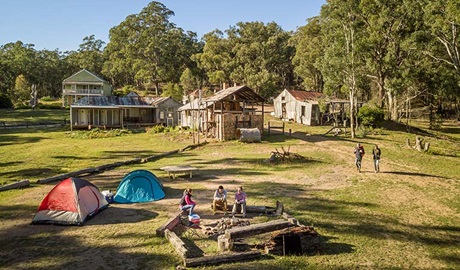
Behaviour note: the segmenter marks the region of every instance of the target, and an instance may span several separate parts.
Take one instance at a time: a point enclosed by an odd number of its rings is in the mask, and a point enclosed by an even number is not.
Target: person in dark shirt
[[[355,162],[358,172],[361,172],[361,168],[362,158],[364,156],[365,152],[363,146],[360,145],[360,143],[357,143],[357,145],[354,151],[355,155]]]
[[[377,144],[374,148],[373,151],[373,155],[374,167],[374,171],[375,173],[379,172],[379,163],[381,155],[381,151]]]

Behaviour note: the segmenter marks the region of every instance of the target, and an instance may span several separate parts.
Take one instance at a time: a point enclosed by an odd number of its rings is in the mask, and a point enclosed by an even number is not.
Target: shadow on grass
[[[52,168],[40,168],[38,169],[21,169],[23,170],[4,172],[0,173],[1,178],[2,177],[25,177],[23,178],[32,177],[37,178],[37,177],[50,175],[63,173],[60,169],[56,168],[50,169]]]
[[[448,178],[436,175],[432,175],[423,173],[412,172],[394,171],[385,171],[379,173],[386,174],[393,174],[398,175],[413,176],[426,177],[430,177],[444,179],[450,179]]]
[[[46,139],[48,138],[36,136],[30,136],[26,137],[22,136],[2,135],[0,133],[0,146],[4,146],[8,145],[19,144],[34,143],[39,142],[42,140]]]
[[[102,211],[87,221],[83,226],[99,225],[116,224],[131,223],[135,223],[144,221],[156,218],[158,215],[158,213],[150,211],[143,209],[127,208],[128,205],[122,205],[114,203],[112,204],[106,209]]]
[[[22,162],[14,161],[15,162],[10,162],[0,163],[0,167],[5,167],[14,166],[20,164],[22,164]]]
[[[164,269],[169,268],[177,262],[177,257],[174,253],[159,252],[155,249],[151,250],[153,246],[164,244],[164,238],[152,239],[152,233],[145,227],[138,231],[134,231],[124,224],[140,223],[158,217],[158,213],[140,209],[110,207],[96,215],[82,226],[42,225],[29,225],[38,207],[22,204],[7,206],[0,206],[0,244],[1,248],[0,264],[2,269],[89,269],[156,269]],[[13,219],[18,220],[13,223],[4,223],[4,221]],[[138,249],[138,251],[126,251],[128,244],[130,249]],[[5,224],[11,225],[6,228]]]

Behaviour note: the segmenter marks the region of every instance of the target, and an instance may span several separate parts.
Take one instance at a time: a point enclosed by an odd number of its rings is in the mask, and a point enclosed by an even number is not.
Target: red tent
[[[108,207],[108,203],[97,187],[88,181],[78,178],[69,178],[62,181],[51,190],[41,203],[33,219],[32,224],[57,224],[82,225],[85,220],[102,210]]]

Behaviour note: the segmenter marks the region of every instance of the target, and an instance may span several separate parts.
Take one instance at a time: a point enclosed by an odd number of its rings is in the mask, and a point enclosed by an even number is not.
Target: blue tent
[[[165,194],[163,190],[163,186],[157,177],[152,173],[146,170],[135,170],[126,175],[120,183],[117,189],[116,195],[114,197],[114,201],[120,203],[130,203],[147,202],[159,200],[165,197]]]

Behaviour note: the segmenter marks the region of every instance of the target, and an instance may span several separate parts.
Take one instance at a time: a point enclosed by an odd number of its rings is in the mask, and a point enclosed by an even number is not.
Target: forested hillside
[[[345,98],[354,102],[367,102],[385,110],[388,119],[397,120],[410,111],[419,116],[429,117],[433,122],[441,118],[460,117],[460,55],[459,48],[460,2],[451,0],[442,1],[416,0],[328,0],[317,17],[306,18],[306,25],[300,27],[294,32],[284,30],[275,22],[239,22],[227,29],[217,29],[206,34],[200,39],[195,32],[183,30],[169,20],[175,13],[160,2],[152,2],[137,14],[133,14],[111,29],[107,45],[90,33],[75,51],[45,50],[36,50],[33,44],[27,44],[17,41],[0,46],[0,103],[9,98],[13,104],[27,103],[30,98],[30,85],[36,84],[39,97],[60,97],[62,79],[83,68],[87,69],[106,78],[116,89],[125,90],[136,89],[158,95],[162,94],[179,98],[185,93],[200,88],[207,90],[221,89],[223,85],[246,84],[266,98],[275,96],[283,89],[300,89],[325,92],[329,97]]]

